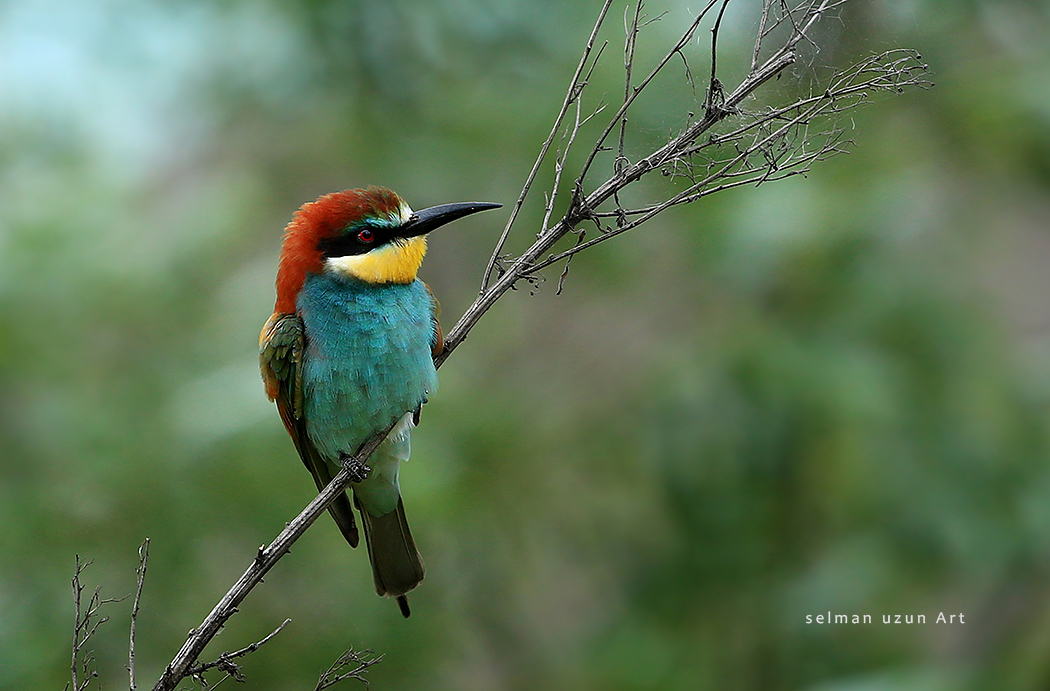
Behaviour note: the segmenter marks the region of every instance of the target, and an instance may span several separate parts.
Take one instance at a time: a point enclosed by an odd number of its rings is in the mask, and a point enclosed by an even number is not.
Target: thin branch
[[[121,601],[125,598],[101,598],[101,586],[96,587],[86,604],[83,601],[84,588],[81,578],[86,569],[91,565],[93,561],[81,562],[79,555],[75,555],[75,572],[71,583],[74,596],[75,617],[70,671],[72,686],[66,685],[74,691],[85,691],[93,680],[97,682],[98,675],[94,668],[94,655],[89,651],[85,651],[86,646],[101,625],[108,621],[109,617],[98,615],[102,606]]]
[[[709,84],[705,105],[705,110],[723,107],[721,102],[724,97],[724,89],[721,82],[717,77],[717,53],[718,37],[721,23],[730,0],[723,0],[722,4],[712,29],[711,48],[711,62]]]
[[[553,213],[558,190],[559,190],[565,163],[570,150],[583,123],[587,119],[581,119],[582,102],[577,98],[575,105],[575,116],[572,125],[566,127],[566,131],[563,135],[563,140],[567,139],[565,146],[556,159],[554,180],[550,193],[547,198],[541,227],[546,227]]]
[[[162,676],[153,687],[153,691],[172,691],[188,674],[191,667],[211,640],[236,611],[237,606],[281,557],[288,552],[291,546],[327,508],[330,503],[347,489],[355,476],[355,472],[346,466],[356,463],[365,463],[388,434],[388,429],[365,443],[353,457],[349,458],[325,489],[312,500],[285,528],[268,546],[260,547],[255,558],[244,573],[220,600],[200,625],[191,631],[183,646],[166,668]]]
[[[187,676],[197,679],[203,683],[202,674],[211,669],[217,669],[227,673],[228,677],[232,677],[239,682],[244,682],[245,678],[238,665],[232,661],[254,652],[273,638],[292,620],[286,618],[276,629],[262,639],[245,647],[233,652],[224,652],[214,661],[195,665],[187,671]]]
[[[84,569],[90,565],[90,561],[85,564],[80,563],[79,555],[75,555],[75,570],[72,582],[72,587],[74,595],[75,619],[72,647],[71,670],[72,691],[78,691],[82,688],[79,683],[78,672],[78,665],[81,645],[82,609],[82,602],[83,586],[80,579]]]
[[[795,116],[785,119],[779,127],[760,134],[731,158],[717,163],[707,176],[661,203],[625,212],[619,209],[592,214],[597,218],[641,214],[641,218],[608,230],[597,237],[523,269],[523,275],[529,275],[640,225],[671,206],[695,201],[716,191],[788,177],[782,174],[793,168],[792,175],[808,172],[808,164],[844,150],[839,145],[839,131],[835,129],[813,135],[807,130],[794,148],[784,150],[788,160],[779,162],[768,149],[800,128],[807,128],[813,120],[830,112],[842,112],[867,99],[873,90],[895,91],[912,86],[922,87],[927,84],[921,75],[925,67],[914,61],[919,57],[911,51],[895,50],[865,59],[842,75],[820,95],[804,99],[759,118],[754,122],[717,139],[720,144],[740,142],[743,135],[761,126],[781,119],[787,113],[795,111]],[[757,153],[772,157],[763,168],[736,169]],[[707,189],[712,183],[742,176],[751,176],[744,180]],[[804,147],[820,136],[824,142],[813,152]],[[681,151],[681,155],[691,155],[712,143]],[[907,65],[913,63],[920,76],[912,77]],[[791,151],[797,151],[800,156],[792,157]]]
[[[687,160],[707,145],[697,143],[704,134],[730,116],[746,115],[739,109],[746,98],[797,61],[796,45],[807,38],[807,33],[826,12],[842,5],[845,0],[807,0],[791,7],[781,0],[779,12],[774,18],[770,3],[763,4],[764,18],[759,20],[760,36],[755,40],[760,53],[762,36],[785,22],[792,31],[762,64],[752,56],[755,66],[730,94],[726,95],[719,108],[709,108],[704,115],[660,148],[632,164],[614,164],[613,175],[603,183],[585,194],[584,178],[599,153],[605,149],[604,142],[659,71],[690,41],[703,18],[719,0],[710,0],[675,44],[642,83],[634,87],[623,105],[609,119],[573,185],[573,197],[563,217],[551,226],[545,223],[532,245],[516,258],[510,260],[497,279],[487,286],[446,335],[444,352],[435,359],[440,365],[464,339],[472,327],[491,306],[520,280],[538,278],[537,270],[552,263],[538,260],[585,219],[599,220],[599,208],[630,184],[653,171],[692,165]],[[720,175],[705,175],[702,183],[646,208],[640,215],[647,221],[670,206],[696,200],[711,193],[751,183],[767,182],[803,172],[813,162],[843,149],[835,143],[815,154],[800,148],[796,164],[790,165],[769,148],[777,137],[786,138],[789,128],[780,127],[775,138],[764,135],[752,146],[729,159],[730,165],[719,165]],[[866,89],[876,91],[928,85],[922,78],[926,66],[917,63],[918,55],[908,51],[901,60],[915,62],[907,65],[888,63],[880,73],[850,85],[844,95],[865,97]],[[805,99],[785,107],[777,116],[757,116],[761,122],[744,125],[745,134],[812,102]],[[767,158],[767,166],[752,177],[738,178],[749,171],[733,169],[757,154]],[[557,255],[553,261],[562,260],[624,231],[609,232]],[[803,119],[791,118],[794,127],[809,126]],[[818,135],[807,132],[806,141],[815,141]],[[712,141],[730,144],[722,137],[713,137]],[[518,202],[523,201],[528,190],[524,188]],[[861,72],[854,70],[846,73],[855,77]],[[860,100],[841,109],[856,107]],[[824,134],[831,135],[837,130],[833,127]],[[640,224],[632,221],[628,230]],[[818,101],[828,94],[812,97]],[[895,54],[892,50],[879,58]],[[833,86],[843,80],[833,80]]]
[[[519,280],[526,276],[535,261],[557,243],[578,222],[588,217],[590,211],[625,186],[666,162],[677,149],[694,140],[720,120],[722,116],[709,113],[706,117],[692,125],[681,138],[675,140],[653,154],[628,167],[624,172],[611,178],[584,199],[550,230],[542,233],[535,243],[514,261],[495,282],[476,299],[445,337],[445,349],[434,361],[441,364],[465,338],[468,332],[496,301]],[[794,62],[794,54],[788,54],[769,61],[754,74],[749,76],[726,101],[728,107],[736,105],[757,88]]]
[[[600,11],[584,50],[583,54],[574,74],[565,98],[548,137],[542,146],[539,154],[528,176],[518,199],[513,206],[508,220],[483,273],[482,292],[486,289],[500,260],[500,255],[538,172],[570,106],[577,97],[584,84],[580,82],[580,77],[590,57],[596,40],[613,0],[606,0]]]
[[[137,580],[130,621],[129,650],[129,659],[128,666],[130,691],[136,691],[137,687],[136,680],[135,651],[137,620],[148,562],[150,540],[148,536],[140,546],[138,551],[139,557],[139,565],[137,569]]]
[[[349,679],[354,679],[369,686],[369,680],[363,676],[370,667],[383,659],[384,655],[374,656],[374,651],[368,649],[358,652],[350,648],[341,655],[326,671],[321,674],[313,691],[323,691],[342,681]]]
[[[577,178],[577,182],[581,185],[597,155],[604,150],[604,143],[619,121],[644,90],[663,69],[670,60],[691,41],[701,23],[709,10],[716,4],[719,0],[709,0],[708,4],[704,7],[685,31],[677,43],[661,60],[645,79],[632,89],[630,95],[618,111],[614,114],[606,128],[598,138],[590,155],[584,164]]]
[[[626,14],[629,8],[625,8],[625,38],[624,61],[624,104],[629,100],[632,84],[632,73],[639,29],[640,14],[643,6],[642,0],[637,0],[632,20],[628,26],[626,19]],[[617,157],[614,166],[617,170],[621,169],[625,160],[624,152],[625,144],[627,119],[624,117],[620,119],[620,127]]]
[[[556,291],[556,295],[560,295],[563,289],[565,281],[568,276],[571,264],[571,256],[570,254],[559,277],[558,285]],[[585,241],[586,233],[583,231],[579,231],[578,235],[577,246],[581,245]]]
[[[765,36],[765,29],[768,21],[770,8],[773,0],[763,0],[762,11],[757,31],[756,36],[750,70],[753,73],[757,67],[763,40]]]

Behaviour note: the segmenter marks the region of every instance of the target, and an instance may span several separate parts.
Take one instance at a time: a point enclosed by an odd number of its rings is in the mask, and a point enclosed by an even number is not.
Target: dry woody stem
[[[128,670],[129,674],[129,691],[136,691],[137,687],[136,679],[135,652],[137,621],[148,562],[150,541],[147,537],[139,548],[139,566],[136,571],[136,589],[133,602],[130,623]]]
[[[367,678],[363,676],[371,666],[382,660],[383,655],[375,656],[372,650],[355,651],[351,647],[341,655],[326,671],[321,674],[313,691],[324,691],[347,679],[353,679],[369,685]]]
[[[90,597],[84,600],[85,587],[82,582],[83,573],[91,565],[91,561],[83,562],[77,554],[75,558],[75,569],[72,581],[75,615],[73,634],[71,664],[71,683],[65,687],[74,691],[85,691],[93,682],[99,687],[97,672],[94,665],[94,655],[87,646],[101,625],[107,622],[109,617],[100,615],[100,609],[105,605],[119,602],[124,598],[102,598],[101,593],[101,586],[95,588]]]

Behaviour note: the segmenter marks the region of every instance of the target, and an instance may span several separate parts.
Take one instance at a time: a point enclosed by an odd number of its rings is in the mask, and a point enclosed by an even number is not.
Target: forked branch
[[[382,655],[376,656],[372,650],[368,649],[361,651],[356,651],[352,647],[341,655],[326,671],[321,674],[313,691],[324,691],[347,679],[353,679],[368,685],[369,681],[364,675],[370,667],[383,659]]]
[[[91,561],[81,561],[78,554],[75,558],[75,568],[72,584],[74,599],[75,616],[73,632],[71,664],[71,684],[67,684],[66,689],[73,691],[86,691],[94,680],[98,687],[98,674],[95,668],[94,655],[88,647],[90,641],[97,632],[100,626],[108,621],[110,617],[99,614],[104,605],[120,602],[124,598],[102,598],[101,593],[101,586],[97,586],[85,602],[84,595],[85,587],[82,580],[85,570],[91,565]]]
[[[588,121],[579,117],[590,82],[582,74],[590,74],[601,54],[592,51],[608,14],[610,2],[604,3],[555,122],[484,271],[481,293],[445,337],[445,351],[436,359],[440,365],[463,340],[477,321],[506,292],[522,280],[537,282],[539,270],[565,260],[558,284],[560,292],[572,256],[643,224],[671,206],[690,203],[717,192],[746,185],[756,185],[808,172],[813,163],[847,150],[845,116],[880,92],[897,93],[912,87],[926,88],[926,67],[914,50],[898,49],[871,56],[846,69],[835,72],[818,91],[750,111],[744,106],[758,89],[798,62],[800,45],[817,46],[810,34],[818,21],[851,0],[764,0],[756,16],[757,30],[748,74],[730,91],[718,76],[718,33],[731,0],[708,0],[642,80],[633,84],[639,34],[645,27],[643,1],[627,8],[624,72],[626,85],[622,105],[603,122],[576,178],[566,181],[563,174],[570,152]],[[686,64],[687,79],[691,79],[686,52],[709,17],[712,22],[710,45],[710,74],[700,116],[661,146],[630,163],[625,152],[628,112],[640,102],[655,78],[679,55]],[[503,253],[521,209],[559,131],[564,145],[555,159],[553,186],[546,192],[542,224],[528,248],[514,258]],[[636,207],[624,206],[620,194],[633,183],[657,171],[683,186],[665,186],[667,196]],[[616,130],[620,131],[607,178],[592,184],[594,167],[611,147],[605,143]],[[552,255],[548,253],[570,234],[576,234],[576,244]],[[569,196],[560,219],[551,223],[558,196]],[[584,222],[594,223],[599,232],[587,241],[579,227]],[[726,121],[734,123],[730,131],[715,133]],[[565,117],[575,107],[576,118]]]

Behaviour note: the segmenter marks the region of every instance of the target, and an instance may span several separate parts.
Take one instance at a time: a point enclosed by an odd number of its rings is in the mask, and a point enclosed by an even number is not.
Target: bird
[[[417,277],[430,232],[461,217],[502,206],[487,202],[450,203],[414,211],[392,190],[375,186],[330,193],[299,207],[286,227],[277,271],[275,308],[260,333],[260,366],[267,396],[275,405],[299,455],[320,492],[345,463],[355,474],[349,490],[339,495],[328,509],[350,547],[358,546],[359,535],[351,503],[359,511],[377,595],[395,598],[404,617],[411,615],[406,594],[422,581],[426,570],[407,523],[399,482],[400,465],[410,457],[410,432],[419,422],[421,409],[439,385],[433,359],[444,350],[438,303],[428,286]],[[353,466],[353,456],[370,439],[386,430],[390,432],[365,465]]]

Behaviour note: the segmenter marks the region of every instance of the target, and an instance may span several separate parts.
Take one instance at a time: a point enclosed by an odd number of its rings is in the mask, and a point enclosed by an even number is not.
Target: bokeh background
[[[822,48],[790,75],[806,90],[832,67],[897,45],[920,49],[937,88],[882,99],[852,115],[854,153],[819,164],[810,176],[713,196],[578,257],[560,297],[554,268],[537,294],[519,289],[491,311],[441,371],[442,389],[425,411],[403,479],[405,502],[429,570],[408,622],[373,592],[364,552],[349,550],[325,516],[278,565],[209,650],[211,657],[261,638],[288,616],[293,623],[243,665],[251,689],[312,689],[318,673],[350,645],[386,654],[370,674],[375,689],[820,689],[1045,689],[1050,683],[1050,299],[1050,4],[1043,0],[858,0],[824,26]],[[512,202],[550,125],[599,5],[598,1],[428,0],[10,0],[0,10],[0,689],[61,689],[68,676],[74,554],[95,561],[84,578],[111,597],[132,592],[139,542],[153,539],[137,645],[140,684],[150,685],[185,638],[256,553],[315,493],[257,377],[256,333],[270,311],[281,230],[299,204],[343,187],[383,183],[419,207],[461,199]],[[435,236],[422,274],[442,300],[447,328],[471,301],[505,210],[466,219]],[[634,116],[630,155],[676,130],[699,105],[678,67]],[[105,689],[125,684],[128,600],[91,641]],[[641,65],[682,25],[691,3],[651,0],[649,14],[669,13],[642,36]],[[622,98],[618,5],[591,97]],[[739,70],[756,3],[736,2],[725,23],[726,71]],[[805,616],[827,612],[873,615],[871,626],[807,626]],[[882,625],[882,614],[926,614],[927,625]],[[524,213],[523,240],[539,220],[538,196]],[[965,614],[965,625],[933,624],[940,611]],[[705,74],[705,47],[692,46],[693,71]],[[771,93],[797,88],[785,76]]]

